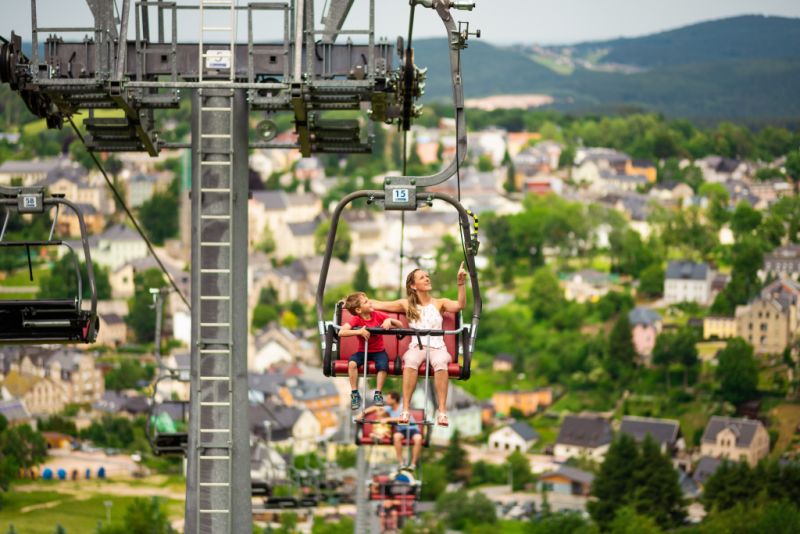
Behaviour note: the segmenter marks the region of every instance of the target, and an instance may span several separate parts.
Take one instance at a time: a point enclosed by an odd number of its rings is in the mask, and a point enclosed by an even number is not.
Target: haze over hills
[[[558,108],[576,110],[607,110],[622,107],[638,107],[663,113],[668,116],[710,121],[732,119],[755,122],[796,122],[800,113],[800,19],[756,16],[745,16],[702,23],[649,36],[555,47],[522,46],[501,48],[473,39],[463,55],[465,83],[468,98],[502,94],[542,93],[554,96]],[[432,100],[450,97],[446,45],[443,40],[429,39],[416,41],[416,54],[430,68],[426,96]]]

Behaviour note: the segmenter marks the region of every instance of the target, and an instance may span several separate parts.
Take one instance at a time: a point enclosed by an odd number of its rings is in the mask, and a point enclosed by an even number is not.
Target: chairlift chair
[[[170,400],[158,402],[156,398],[159,383],[164,380],[181,380],[170,374],[159,377],[153,384],[153,391],[145,427],[145,432],[154,454],[158,456],[186,456],[188,440],[189,401],[177,400]],[[165,429],[167,421],[171,421],[175,427]]]
[[[17,299],[0,301],[0,344],[94,343],[99,327],[97,311],[97,293],[93,267],[88,240],[88,234],[83,216],[75,204],[57,195],[47,196],[43,188],[32,188],[0,187],[0,206],[4,207],[5,213],[0,231],[0,249],[24,248],[27,254],[29,271],[32,279],[31,248],[64,246],[68,249],[74,264],[77,283],[77,294],[71,299]],[[48,240],[8,241],[4,239],[9,219],[12,213],[39,215],[52,208],[56,210]],[[65,241],[53,238],[61,205],[75,212],[79,224],[90,292],[90,310],[83,310],[83,283],[78,258],[72,246]]]
[[[379,437],[373,434],[373,429],[378,418],[375,413],[370,413],[363,419],[356,420],[357,427],[355,437],[355,444],[359,446],[371,445],[376,446],[388,446],[393,445],[393,439],[392,435],[394,431],[388,436]],[[425,420],[425,415],[424,410],[412,409],[409,412],[411,417],[416,423],[421,433],[424,447],[429,447],[431,434],[430,429],[428,425],[422,424]],[[412,440],[405,436],[402,441],[402,446],[412,446]]]

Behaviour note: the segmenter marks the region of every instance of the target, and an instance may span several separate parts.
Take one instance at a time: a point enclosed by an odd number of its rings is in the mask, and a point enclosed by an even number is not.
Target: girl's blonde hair
[[[408,304],[407,317],[409,321],[417,321],[420,317],[420,310],[419,312],[420,301],[418,296],[416,290],[412,287],[415,281],[415,273],[422,270],[418,268],[409,273],[406,279],[406,288]]]

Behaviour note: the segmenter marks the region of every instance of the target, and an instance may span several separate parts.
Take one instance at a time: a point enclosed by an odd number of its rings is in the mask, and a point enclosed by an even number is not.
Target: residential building
[[[35,426],[35,420],[31,415],[22,399],[13,399],[3,400],[3,384],[0,380],[0,413],[6,420],[10,426],[14,426],[27,424]]]
[[[694,198],[694,192],[690,185],[681,182],[669,181],[654,186],[648,194],[663,204],[670,204],[680,206],[688,199]]]
[[[314,220],[287,224],[287,233],[282,235],[286,237],[275,240],[275,257],[279,259],[290,257],[299,258],[313,256],[315,253],[315,232],[321,221]]]
[[[704,181],[715,183],[724,183],[733,180],[740,180],[749,174],[749,166],[745,163],[739,160],[717,156],[709,156],[695,161],[695,165],[700,169],[703,175]]]
[[[657,169],[654,163],[649,160],[633,159],[626,162],[625,173],[627,175],[637,175],[644,176],[648,183],[655,183],[657,179]]]
[[[539,475],[539,490],[543,492],[545,491],[559,495],[567,495],[587,497],[590,495],[592,483],[594,478],[593,474],[570,466],[562,465],[555,470],[543,473]]]
[[[685,448],[685,444],[681,435],[680,424],[678,420],[672,420],[655,418],[634,416],[623,416],[619,432],[630,436],[638,443],[643,442],[648,435],[659,445],[662,452],[671,455]]]
[[[737,336],[737,321],[736,317],[718,316],[708,316],[703,319],[703,337],[705,340],[720,339],[729,339]]]
[[[701,456],[701,457],[693,471],[692,477],[699,488],[702,489],[708,480],[717,470],[724,460],[720,458],[709,456]]]
[[[352,258],[362,257],[381,253],[386,247],[386,240],[384,234],[384,213],[367,210],[353,210],[344,210],[342,216],[349,226],[352,241],[350,254]]]
[[[113,271],[131,261],[146,257],[148,254],[147,245],[138,233],[121,224],[117,224],[106,229],[102,234],[89,237],[90,252],[94,263],[108,268]],[[69,242],[76,250],[80,250],[83,245],[79,242]]]
[[[137,208],[152,198],[154,194],[160,190],[159,178],[156,175],[139,173],[134,175],[126,181],[128,205],[132,208]]]
[[[522,192],[529,194],[535,194],[541,196],[546,196],[550,194],[554,194],[560,196],[564,194],[564,183],[562,179],[556,176],[546,175],[525,178],[522,188]]]
[[[564,460],[571,458],[587,458],[598,462],[602,462],[608,450],[613,439],[612,429],[610,423],[599,415],[585,414],[587,415],[567,415],[563,420],[554,448],[554,455],[557,459]]]
[[[495,392],[492,397],[492,402],[497,414],[503,416],[510,416],[512,409],[517,410],[526,417],[536,413],[540,409],[548,408],[553,403],[553,393],[551,388],[543,388],[534,390],[522,391],[516,390]]]
[[[251,448],[251,480],[257,482],[270,482],[278,480],[288,480],[288,475],[287,462],[271,444],[267,444],[261,441],[257,441]]]
[[[513,370],[514,362],[514,356],[506,353],[499,353],[494,357],[493,364],[493,371],[498,372],[509,372]]]
[[[249,404],[249,418],[251,433],[258,438],[278,447],[291,449],[295,455],[301,455],[314,451],[321,436],[321,426],[310,410],[267,402],[260,404]]]
[[[98,175],[88,175],[86,169],[75,163],[63,165],[49,172],[45,179],[36,185],[46,187],[51,194],[62,194],[73,203],[90,205],[101,214],[108,214],[114,212],[114,204],[111,198],[106,185],[98,180]]]
[[[431,428],[431,443],[438,446],[446,446],[451,440],[454,433],[458,431],[460,438],[472,438],[481,435],[483,428],[482,410],[475,398],[464,390],[451,382],[448,385],[448,394],[446,407],[449,420],[449,426],[445,427],[437,425]],[[424,407],[424,387],[418,387],[412,398],[412,407]],[[438,404],[435,390],[430,389],[426,413],[434,414]]]
[[[507,426],[503,427],[490,434],[488,440],[488,447],[490,451],[504,452],[508,453],[516,451],[526,453],[540,438],[539,434],[524,421],[519,421]]]
[[[567,300],[575,301],[579,303],[591,302],[595,302],[610,291],[612,279],[609,274],[600,272],[592,269],[584,269],[567,276],[562,285],[564,289],[564,295]]]
[[[52,158],[48,159],[27,161],[17,160],[9,160],[0,164],[0,185],[4,185],[9,186],[17,184],[20,186],[29,187],[39,183],[46,178],[48,174],[59,167],[68,163],[67,158]]]
[[[118,347],[127,341],[127,324],[121,316],[112,313],[110,314],[99,314],[100,327],[98,330],[96,342],[99,345]]]
[[[790,279],[785,279],[776,281],[763,288],[760,295],[745,306],[737,306],[735,315],[737,335],[743,338],[753,346],[756,353],[763,354],[778,354],[791,344],[798,330],[798,312],[800,308],[800,284]]]
[[[800,245],[790,244],[775,249],[765,256],[763,269],[761,273],[762,279],[771,276],[778,278],[790,278],[796,280],[800,279]]]
[[[769,453],[770,441],[767,431],[762,423],[757,420],[742,419],[717,416],[712,416],[706,427],[701,440],[701,455],[716,458],[725,458],[735,461],[747,461],[752,468]]]
[[[31,349],[20,352],[9,365],[9,372],[16,372],[25,377],[34,377],[46,379],[52,382],[62,398],[62,404],[72,403],[79,404],[92,402],[101,397],[104,391],[104,381],[102,373],[95,365],[95,359],[93,355],[85,352],[68,349],[60,349],[55,351]],[[29,405],[30,413],[36,413],[36,408]]]
[[[70,209],[64,209],[59,212],[57,223],[57,234],[63,238],[68,237],[77,237],[81,236],[81,232],[80,221],[77,214]],[[105,215],[101,213],[91,204],[79,204],[75,204],[83,218],[86,228],[87,233],[91,235],[101,233],[106,223]]]
[[[316,345],[285,328],[272,323],[254,335],[254,350],[248,351],[248,369],[252,372],[261,372],[275,366],[288,363],[301,362],[313,365],[318,362],[318,356]]]
[[[319,422],[320,431],[323,432],[338,425],[338,419],[336,412],[339,405],[339,391],[331,380],[314,381],[296,376],[289,376],[277,394],[287,406],[297,406],[309,410]]]
[[[51,415],[62,411],[65,404],[65,394],[61,385],[47,378],[30,374],[24,374],[14,370],[6,374],[3,384],[3,388],[12,398],[22,401],[30,414],[34,416]]]
[[[604,194],[612,192],[635,192],[647,186],[649,183],[646,177],[641,175],[634,175],[618,174],[609,170],[604,169],[599,172],[598,179],[590,184],[591,190]]]
[[[710,298],[712,281],[715,273],[707,263],[695,263],[691,261],[670,261],[665,275],[664,298],[669,305],[684,302],[695,302],[701,305],[707,305]]]
[[[272,286],[278,293],[279,302],[285,302],[297,300],[305,304],[313,304],[318,283],[322,260],[321,255],[297,259],[291,265],[274,268],[270,265],[251,266],[253,285],[251,285],[251,294],[257,295],[262,287]],[[354,266],[344,263],[337,258],[332,258],[329,268],[327,283],[328,287],[333,287],[352,282],[354,270]]]
[[[584,182],[591,185],[599,182],[602,178],[601,173],[604,171],[612,173],[616,175],[624,175],[627,166],[630,160],[629,156],[611,149],[603,148],[589,148],[587,149],[580,149],[576,152],[575,165],[572,172],[572,179],[576,182]]]
[[[656,343],[656,339],[662,329],[662,319],[660,315],[653,310],[639,306],[630,311],[628,316],[632,331],[632,338],[635,349],[638,355],[643,358],[645,364],[649,364],[652,353]]]

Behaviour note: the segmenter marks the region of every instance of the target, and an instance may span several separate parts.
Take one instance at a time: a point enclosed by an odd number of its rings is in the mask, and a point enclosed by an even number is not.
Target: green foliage
[[[728,341],[725,348],[718,355],[718,364],[715,374],[716,379],[720,381],[720,394],[726,401],[737,404],[753,399],[757,393],[758,377],[758,365],[753,355],[753,347],[743,339],[738,337]]]
[[[636,353],[632,337],[631,328],[627,312],[623,311],[619,315],[609,335],[607,349],[607,361],[609,373],[614,377],[620,377],[633,367],[635,363]]]
[[[494,170],[494,165],[492,160],[489,155],[484,154],[479,157],[478,162],[478,170],[481,172],[489,172]]]
[[[324,521],[316,521],[315,519],[312,529],[312,534],[349,534],[354,532],[354,522],[352,518],[345,516],[336,522]]]
[[[439,463],[427,462],[422,462],[422,467],[423,479],[426,481],[423,485],[421,494],[422,500],[436,500],[440,495],[444,494],[446,486],[449,482],[449,474],[444,466]]]
[[[471,526],[494,524],[497,520],[494,504],[482,493],[476,492],[470,496],[466,491],[462,490],[457,492],[440,494],[436,501],[436,512],[442,516],[447,527],[456,530],[463,530]]]
[[[260,241],[256,244],[256,249],[263,253],[268,255],[274,253],[276,246],[275,241],[270,227],[267,223],[263,229],[262,233],[262,237]]]
[[[614,271],[636,277],[646,268],[656,262],[656,258],[652,247],[643,242],[639,233],[629,228],[618,228],[613,230],[609,237],[610,247],[609,253],[611,257]]]
[[[137,273],[134,278],[135,294],[128,302],[129,312],[126,323],[133,329],[136,339],[141,343],[153,342],[155,338],[155,325],[156,311],[154,307],[153,298],[148,289],[165,287],[166,283],[160,270],[153,268],[141,273]],[[165,307],[163,301],[161,307]]]
[[[105,415],[99,420],[94,420],[89,427],[81,430],[79,434],[81,439],[89,440],[98,447],[123,449],[128,449],[135,448],[137,438],[143,436],[144,418],[139,418],[135,422],[123,417],[117,417],[110,415]],[[137,436],[137,429],[143,435]]]
[[[180,185],[179,178],[176,177],[167,191],[154,193],[152,197],[139,207],[139,218],[146,234],[157,245],[163,245],[165,240],[177,237],[179,228],[179,204],[178,193]]]
[[[149,382],[153,377],[155,371],[153,365],[143,365],[138,361],[131,359],[123,359],[117,367],[108,372],[105,376],[105,389],[111,391],[120,391],[126,389],[133,389],[139,387],[139,382]]]
[[[564,303],[563,291],[560,286],[557,278],[548,267],[542,267],[534,271],[529,298],[529,304],[531,311],[533,320],[546,320],[551,318],[560,310]]]
[[[453,434],[441,460],[441,464],[445,469],[451,481],[456,481],[465,482],[469,481],[471,474],[471,468],[467,452],[461,445],[460,433],[456,430]]]
[[[355,450],[351,448],[342,447],[338,447],[336,451],[336,464],[340,467],[344,469],[351,468],[356,466],[357,455]]]
[[[333,257],[337,258],[344,262],[348,261],[352,242],[352,238],[349,227],[346,221],[342,219],[338,223],[336,235],[333,248]],[[317,254],[324,254],[326,247],[328,235],[330,228],[330,220],[325,220],[315,229],[314,236],[315,250]]]
[[[528,525],[526,532],[529,534],[596,534],[598,531],[597,527],[583,517],[580,513],[572,511],[565,511],[558,513],[545,515],[539,519],[532,519]]]
[[[653,519],[660,528],[670,528],[680,525],[685,517],[684,504],[677,473],[673,467],[668,456],[661,453],[658,445],[648,436],[639,447],[630,436],[622,434],[613,442],[596,478],[593,483],[592,494],[597,499],[588,503],[588,510],[594,520],[604,529],[613,528],[620,525],[614,520],[625,506],[632,507],[634,515],[642,515]]]
[[[175,532],[172,528],[161,498],[154,497],[149,499],[143,498],[136,498],[128,507],[126,511],[123,525],[113,524],[97,528],[96,534],[174,534]]]
[[[512,476],[512,491],[521,491],[527,488],[528,485],[533,483],[537,480],[531,470],[530,462],[524,452],[515,451],[508,456],[506,463],[508,469]]]
[[[640,274],[640,278],[639,293],[645,296],[653,298],[660,297],[663,293],[664,288],[665,270],[662,264],[658,263],[654,263],[643,270]]]
[[[765,504],[749,501],[741,501],[731,508],[718,513],[712,513],[698,528],[699,534],[715,534],[721,532],[736,534],[791,534],[800,531],[800,509],[796,503],[784,502],[770,502]]]
[[[69,253],[55,262],[49,273],[42,277],[40,284],[40,296],[55,299],[63,299],[74,298],[78,293],[77,285],[78,285],[73,257]],[[111,291],[108,268],[102,266],[95,263],[93,267],[98,299],[106,300],[111,298]],[[82,281],[82,291],[84,299],[89,299],[91,295],[87,267],[84,262],[79,262]]]
[[[689,375],[699,364],[698,353],[696,346],[697,339],[693,329],[683,328],[677,331],[665,331],[658,336],[652,355],[653,363],[664,368],[667,381],[667,387],[670,388],[670,376],[669,367],[673,364],[678,364],[684,367],[684,388],[688,387]]]
[[[46,442],[40,433],[34,430],[27,424],[13,427],[9,426],[6,418],[0,413],[0,492],[8,491],[11,480],[15,478],[20,469],[27,469],[39,464],[44,461],[47,455],[47,446]],[[2,493],[0,493],[0,509],[2,506]]]
[[[370,295],[374,290],[370,284],[368,268],[364,257],[362,256],[359,261],[358,267],[354,275],[353,282],[353,287]]]
[[[77,428],[74,422],[61,415],[53,415],[47,418],[39,420],[36,428],[41,432],[56,432],[75,437],[77,437],[78,433]]]
[[[492,464],[486,462],[482,460],[479,460],[472,464],[472,473],[470,478],[467,482],[470,487],[475,486],[479,486],[485,484],[497,485],[506,483],[508,479],[508,471],[505,466]]]
[[[663,532],[658,526],[653,518],[638,513],[634,507],[630,506],[626,506],[618,510],[612,523],[609,532],[612,534],[659,534]]]

